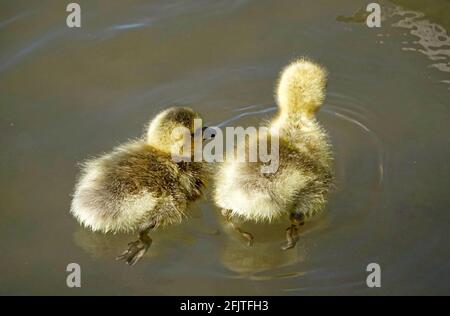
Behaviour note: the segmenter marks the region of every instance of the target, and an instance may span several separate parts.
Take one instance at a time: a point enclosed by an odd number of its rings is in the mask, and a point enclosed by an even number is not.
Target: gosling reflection
[[[91,231],[80,228],[73,235],[75,244],[82,249],[92,257],[96,259],[109,258],[123,248],[123,245],[128,243],[131,235],[125,234],[105,234]],[[152,251],[145,254],[144,257],[149,259],[154,258],[166,256],[169,252],[177,251],[177,249],[192,245],[196,242],[196,239],[190,231],[189,227],[172,227],[154,232],[154,235],[159,237],[152,243]]]
[[[230,270],[239,274],[243,277],[251,278],[255,278],[256,274],[291,265],[303,261],[304,255],[300,241],[296,251],[280,251],[280,245],[284,239],[282,234],[278,233],[286,226],[284,222],[274,224],[254,225],[245,225],[250,229],[257,238],[257,242],[253,243],[253,247],[249,247],[241,241],[240,236],[230,227],[228,223],[222,222],[225,237],[224,244],[221,250],[220,259],[223,265]]]
[[[225,237],[221,248],[220,259],[224,267],[238,274],[238,277],[259,280],[281,278],[302,275],[301,265],[306,262],[310,249],[314,246],[316,234],[322,234],[322,231],[329,228],[329,218],[324,215],[320,215],[303,227],[294,251],[284,251],[280,249],[280,245],[285,241],[284,236],[282,232],[286,225],[286,221],[281,221],[274,223],[270,223],[260,224],[245,222],[243,228],[252,231],[257,241],[250,247],[243,243],[240,234],[234,230],[226,220],[221,220],[221,229],[224,233]],[[239,225],[243,225],[242,221]]]

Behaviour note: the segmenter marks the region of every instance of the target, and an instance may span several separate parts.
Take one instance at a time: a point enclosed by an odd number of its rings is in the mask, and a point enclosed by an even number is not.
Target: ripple
[[[17,64],[30,54],[50,45],[52,42],[64,42],[69,38],[84,41],[93,41],[97,43],[117,37],[122,33],[128,31],[152,26],[156,23],[161,23],[167,20],[176,19],[182,16],[190,16],[201,13],[206,16],[227,14],[235,10],[248,3],[249,0],[219,1],[214,3],[206,1],[196,1],[192,0],[183,2],[173,1],[168,1],[163,4],[145,4],[134,8],[134,10],[123,12],[124,17],[116,24],[103,25],[95,27],[95,21],[99,16],[91,11],[83,14],[83,27],[76,33],[76,37],[66,35],[74,33],[65,24],[58,21],[29,41],[20,44],[12,49],[4,56],[0,60],[0,73]],[[17,15],[11,16],[0,22],[0,29],[5,28],[17,21],[24,19],[34,13],[33,11],[26,11]]]
[[[34,12],[32,11],[25,11],[13,16],[2,21],[0,21],[0,29],[3,28],[4,28],[15,22],[19,20],[21,20],[26,17],[28,17]]]
[[[405,10],[397,5],[392,11],[391,16],[394,17],[400,17],[400,20],[392,24],[394,27],[408,29],[410,34],[414,36],[417,40],[410,43],[406,41],[402,43],[409,45],[402,48],[407,51],[417,51],[427,56],[433,62],[431,66],[438,69],[443,72],[450,72],[450,39],[445,28],[438,24],[432,22],[425,18],[425,14],[410,10]],[[449,83],[445,79],[443,83]]]
[[[223,127],[230,123],[234,122],[244,117],[251,116],[268,113],[276,111],[277,107],[273,106],[273,107],[262,109],[263,110],[244,112],[239,114],[223,121],[222,121],[215,125],[215,127],[219,127],[217,128]],[[248,106],[245,108],[253,108],[256,106],[254,105],[250,105],[252,106]]]
[[[339,111],[343,112],[356,113],[353,111],[347,110],[343,108],[334,107],[329,105],[329,109],[324,109],[323,111],[329,114],[334,115],[341,119],[346,121],[359,127],[369,134],[371,139],[375,143],[377,150],[378,163],[379,175],[379,184],[381,187],[383,180],[385,167],[384,158],[384,147],[381,140],[377,134],[373,131],[364,123],[355,118],[353,118],[346,114],[339,113]]]

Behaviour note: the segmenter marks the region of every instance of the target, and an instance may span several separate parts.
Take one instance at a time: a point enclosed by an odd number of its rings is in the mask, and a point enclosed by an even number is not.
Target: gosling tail
[[[287,114],[302,112],[307,115],[312,115],[316,112],[323,102],[325,97],[325,90],[327,79],[327,72],[323,67],[316,63],[305,58],[301,58],[293,62],[284,68],[282,72],[277,86],[276,95],[277,101],[282,113]]]

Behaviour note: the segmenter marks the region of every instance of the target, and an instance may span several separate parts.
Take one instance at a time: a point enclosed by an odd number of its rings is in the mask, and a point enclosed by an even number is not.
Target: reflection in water
[[[11,4],[0,13],[0,125],[2,146],[0,188],[1,193],[0,250],[3,254],[0,294],[73,294],[65,285],[62,273],[69,262],[81,263],[84,279],[80,294],[221,294],[398,294],[449,293],[448,264],[450,258],[448,180],[449,90],[441,83],[449,73],[449,41],[444,29],[446,16],[437,4],[449,1],[394,1],[407,10],[394,7],[390,2],[382,1],[383,22],[381,29],[369,29],[364,25],[361,1],[233,1],[114,1],[98,0],[83,3],[83,28],[69,31],[64,22],[65,11],[60,4],[30,2],[22,7]],[[301,54],[317,59],[330,69],[329,93],[318,118],[330,135],[335,156],[336,190],[332,194],[326,211],[304,226],[296,249],[281,251],[288,220],[274,225],[243,225],[256,236],[254,248],[247,248],[245,242],[222,222],[219,210],[206,198],[185,224],[151,234],[154,242],[143,261],[132,269],[113,260],[135,236],[121,235],[99,235],[79,227],[68,212],[77,170],[76,164],[90,156],[107,150],[140,133],[142,125],[163,108],[175,103],[190,104],[204,114],[206,123],[221,126],[257,126],[274,113],[273,89],[280,67]],[[382,288],[375,292],[365,286],[366,265],[377,261],[382,267]],[[343,19],[358,24],[335,21],[338,14],[351,16]],[[433,18],[432,11],[438,11],[439,18]]]
[[[351,16],[343,16],[341,15],[336,18],[337,21],[349,23],[365,23],[368,16],[370,12],[366,11],[366,10],[365,6],[357,11]]]
[[[385,5],[381,11],[383,23],[392,23],[393,27],[408,29],[410,34],[419,40],[410,42],[406,41],[402,41],[403,44],[408,44],[408,46],[401,48],[405,51],[417,51],[425,55],[434,63],[430,65],[444,72],[450,72],[450,38],[445,28],[438,24],[430,21],[424,13],[405,9],[398,5],[392,6]],[[361,8],[351,16],[339,16],[335,19],[340,22],[353,23],[365,23],[368,13],[365,8]],[[393,24],[390,20],[401,18]],[[442,81],[450,84],[450,80],[444,80]],[[378,43],[382,44],[385,42],[381,39]],[[382,32],[377,35],[383,37]],[[389,38],[390,34],[384,34]],[[384,31],[381,27],[380,32]]]
[[[224,244],[221,248],[219,255],[222,265],[234,273],[229,277],[234,278],[242,278],[254,280],[265,280],[285,278],[295,278],[305,273],[302,270],[302,263],[308,255],[307,251],[308,249],[307,245],[312,243],[312,234],[325,231],[330,224],[329,219],[321,214],[309,219],[301,229],[299,242],[294,249],[284,250],[280,249],[285,242],[284,232],[290,223],[287,219],[276,222],[268,223],[257,223],[245,222],[239,223],[239,226],[253,234],[255,238],[254,243],[250,248],[246,241],[221,218],[220,223],[225,236]]]
[[[234,240],[228,240],[221,250],[220,257],[222,264],[228,269],[237,273],[238,277],[253,279],[260,279],[277,278],[277,275],[271,275],[262,277],[258,277],[259,272],[276,271],[277,268],[298,264],[303,260],[302,252],[305,252],[300,241],[298,247],[290,251],[284,251],[280,249],[281,242],[279,243],[273,243],[267,242],[263,243],[257,241],[252,247],[248,247],[245,242]]]
[[[111,261],[124,250],[129,242],[137,239],[136,235],[119,234],[115,235],[111,234],[105,234],[93,232],[87,229],[81,227],[76,230],[73,237],[75,244],[80,247],[94,258],[100,258]],[[180,227],[174,227],[151,233],[151,237],[153,241],[149,249],[142,260],[145,261],[154,258],[166,255],[169,251],[174,251],[179,247],[183,247],[183,245],[193,245],[195,241],[194,235]]]
[[[447,34],[447,31],[441,26],[426,19],[424,14],[420,12],[405,10],[398,6],[392,11],[392,17],[400,17],[400,20],[393,24],[394,27],[404,28],[409,30],[411,35],[419,39],[413,42],[402,49],[406,51],[417,51],[422,53],[434,62],[432,66],[444,72],[450,72],[450,38]],[[416,44],[416,46],[411,46],[411,44]]]

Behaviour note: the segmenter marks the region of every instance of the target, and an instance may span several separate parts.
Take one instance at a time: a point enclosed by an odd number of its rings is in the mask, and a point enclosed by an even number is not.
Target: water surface
[[[0,222],[0,294],[211,294],[230,295],[249,294],[300,295],[323,294],[450,294],[449,144],[450,50],[448,1],[381,1],[383,19],[381,29],[369,29],[357,15],[367,2],[354,0],[340,1],[135,1],[79,1],[82,9],[82,28],[67,29],[65,5],[58,1],[30,2],[2,1],[0,13],[0,129],[1,133]],[[80,162],[141,134],[144,126],[157,112],[175,103],[190,104],[202,113],[209,125],[234,126],[257,125],[274,114],[273,89],[280,69],[294,58],[303,55],[316,59],[327,67],[330,73],[327,100],[317,116],[332,138],[336,164],[337,188],[330,197],[327,212],[304,227],[297,247],[289,251],[281,251],[287,221],[271,225],[245,225],[257,238],[251,249],[226,227],[208,196],[193,207],[193,217],[181,225],[153,234],[154,242],[146,257],[133,269],[113,259],[134,236],[96,234],[81,228],[69,213],[71,197]],[[80,263],[82,271],[82,288],[69,290],[66,285],[66,265],[71,262]],[[370,290],[366,285],[366,266],[373,262],[380,264],[382,271],[382,288]]]

